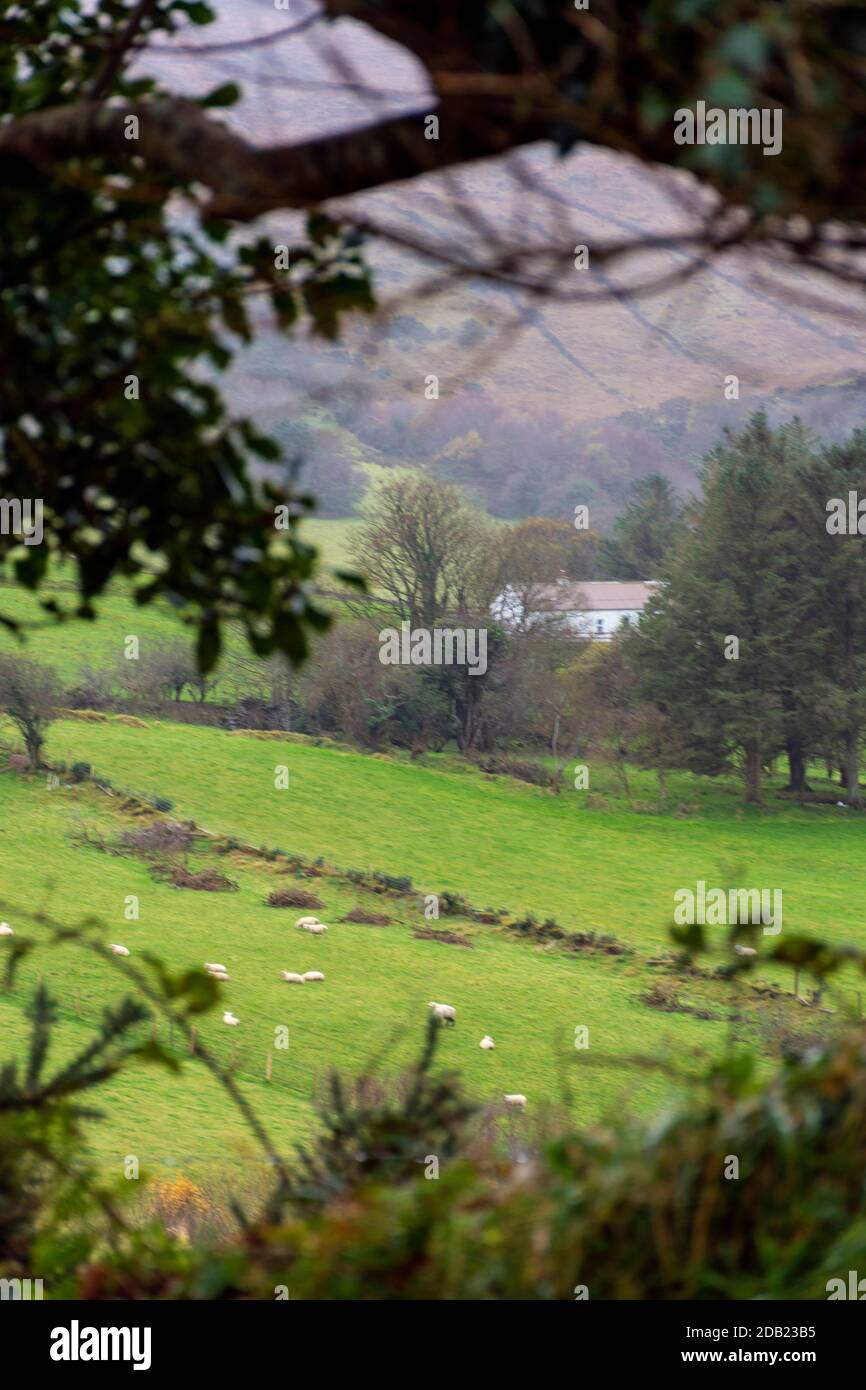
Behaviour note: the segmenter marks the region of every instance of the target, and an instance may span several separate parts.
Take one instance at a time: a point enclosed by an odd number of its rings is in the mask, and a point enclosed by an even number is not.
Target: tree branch
[[[245,221],[277,208],[303,208],[468,161],[500,155],[515,147],[544,138],[546,121],[522,118],[518,124],[504,119],[501,111],[485,120],[474,103],[446,98],[434,109],[440,120],[440,139],[425,139],[427,109],[353,130],[297,144],[257,149],[190,101],[166,98],[146,103],[106,103],[91,101],[34,113],[0,127],[0,161],[13,156],[49,170],[64,160],[101,156],[140,159],[150,170],[163,170],[183,182],[205,184],[214,195],[205,212],[211,216]],[[128,117],[138,118],[138,138],[128,136]]]

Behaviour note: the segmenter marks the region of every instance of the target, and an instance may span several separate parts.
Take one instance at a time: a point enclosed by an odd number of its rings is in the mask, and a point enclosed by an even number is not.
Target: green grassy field
[[[319,941],[293,928],[298,911],[267,908],[266,893],[287,882],[265,859],[218,862],[240,886],[233,893],[192,892],[154,881],[142,859],[79,846],[71,836],[85,826],[111,838],[131,823],[120,810],[121,801],[88,784],[49,789],[46,778],[0,776],[0,898],[3,915],[15,925],[15,911],[42,908],[66,923],[93,912],[104,922],[106,940],[156,952],[177,969],[218,959],[230,969],[224,1000],[242,1021],[237,1030],[222,1026],[219,1011],[202,1022],[202,1033],[223,1060],[238,1066],[243,1086],[282,1146],[310,1135],[315,1119],[310,1097],[331,1066],[355,1074],[374,1060],[392,1070],[414,1055],[431,997],[457,1005],[460,1024],[443,1035],[442,1060],[459,1067],[478,1100],[496,1104],[505,1090],[524,1090],[537,1113],[546,1104],[567,1104],[587,1123],[626,1103],[647,1112],[660,1108],[674,1084],[660,1073],[587,1065],[587,1060],[646,1053],[692,1071],[725,1043],[729,993],[712,982],[691,982],[682,997],[716,1012],[710,1020],[649,1009],[638,997],[656,977],[645,958],[669,945],[666,931],[676,887],[725,882],[722,865],[739,864],[738,883],[784,888],[785,930],[814,931],[866,947],[866,930],[858,907],[866,882],[861,823],[840,809],[781,807],[743,814],[736,786],[674,779],[678,799],[693,792],[693,814],[636,814],[620,805],[611,787],[601,809],[588,809],[585,793],[552,793],[434,759],[428,766],[291,741],[164,723],[132,727],[109,718],[106,722],[62,721],[50,727],[48,760],[85,760],[120,789],[168,797],[177,818],[191,818],[207,830],[340,866],[411,876],[418,894],[455,890],[475,904],[554,917],[565,927],[611,931],[636,949],[635,957],[574,956],[509,937],[499,928],[453,919],[425,923],[421,896],[385,904],[394,924],[382,928],[339,921],[349,907],[370,904],[370,895],[343,879],[316,880],[330,932]],[[228,1100],[199,1066],[187,1060],[179,1077],[139,1067],[107,1087],[105,1122],[93,1128],[94,1150],[110,1167],[132,1152],[156,1168],[171,1160],[190,1173],[251,1159],[252,1145]],[[25,990],[43,973],[62,1002],[61,1052],[74,1046],[123,984],[103,962],[69,946],[41,951],[25,966],[15,993],[0,997],[3,1040],[23,1046]],[[432,925],[456,930],[473,941],[473,949],[417,939],[412,931]],[[328,976],[322,985],[286,986],[278,971],[320,969]],[[274,1053],[273,1081],[264,1079],[265,1058],[279,1026],[290,1027],[290,1049]],[[575,1026],[590,1028],[590,1054],[574,1052]],[[131,893],[141,901],[139,921],[124,920],[124,902]],[[289,789],[274,788],[275,767],[289,767]],[[486,1031],[498,1040],[493,1054],[477,1048]]]
[[[4,915],[26,934],[15,916],[15,905],[37,905],[66,923],[93,912],[105,923],[105,937],[137,951],[152,949],[175,969],[220,959],[232,973],[224,997],[242,1022],[236,1031],[224,1028],[217,1013],[202,1022],[202,1037],[242,1070],[243,1082],[279,1142],[287,1145],[311,1132],[311,1091],[332,1065],[356,1073],[376,1057],[389,1070],[411,1058],[418,1044],[429,998],[446,999],[459,1007],[459,1027],[443,1035],[443,1060],[459,1066],[475,1096],[495,1102],[505,1090],[524,1089],[537,1107],[571,1090],[577,1111],[588,1120],[602,1115],[617,1091],[632,1092],[635,1078],[579,1077],[573,1063],[574,1026],[589,1025],[593,1050],[617,1054],[626,1035],[652,1051],[683,1048],[688,1055],[721,1032],[721,1025],[646,1013],[638,1030],[633,1027],[635,968],[628,958],[575,960],[510,939],[488,927],[441,921],[473,941],[473,950],[414,938],[412,930],[428,925],[414,900],[372,904],[395,918],[388,928],[342,923],[339,917],[371,896],[343,882],[312,883],[327,905],[317,914],[331,926],[321,941],[295,930],[296,910],[276,910],[263,904],[268,891],[287,882],[267,864],[234,863],[226,869],[241,889],[224,895],[183,891],[152,880],[143,861],[75,846],[69,833],[82,825],[109,833],[119,828],[111,800],[90,786],[54,789],[4,776],[0,796],[3,814],[0,856]],[[174,1155],[190,1171],[250,1149],[242,1127],[209,1076],[188,1061],[180,1078],[149,1069],[134,1070],[108,1087],[107,1123],[94,1130],[95,1149],[107,1163],[133,1152],[156,1166]],[[22,1005],[32,980],[43,973],[62,1004],[62,1035],[70,1048],[123,984],[103,962],[69,946],[42,950],[26,965],[15,993],[0,1000],[4,1041],[24,1039]],[[278,971],[322,968],[328,978],[321,985],[286,986]],[[274,1082],[264,1080],[265,1057],[281,1024],[290,1027],[289,1052],[274,1052]],[[661,1078],[641,1079],[638,1105],[658,1104],[669,1088]],[[140,920],[124,920],[124,903],[131,893],[140,899]],[[477,1046],[485,1031],[497,1038],[497,1051],[486,1055]],[[236,740],[240,752],[253,751],[248,740]]]
[[[456,1004],[460,1024],[442,1036],[442,1061],[459,1067],[477,1100],[496,1105],[509,1089],[528,1094],[533,1118],[546,1105],[568,1104],[585,1123],[624,1105],[657,1112],[678,1083],[664,1074],[621,1064],[633,1054],[651,1055],[694,1074],[733,1035],[754,1037],[763,1005],[752,998],[734,1027],[730,987],[700,978],[677,982],[679,1003],[712,1013],[711,1019],[649,1007],[641,998],[660,976],[646,960],[668,949],[674,891],[697,882],[783,889],[785,932],[804,931],[866,947],[866,925],[859,907],[866,885],[862,818],[835,806],[796,807],[777,799],[770,785],[766,810],[745,808],[737,781],[673,774],[663,811],[652,774],[634,772],[632,807],[604,767],[593,767],[591,791],[554,793],[505,777],[490,777],[448,754],[409,759],[151,720],[135,725],[110,716],[103,720],[64,719],[50,726],[45,753],[52,764],[85,761],[119,790],[169,799],[174,818],[194,820],[208,831],[339,867],[411,877],[415,895],[385,904],[393,924],[381,928],[339,920],[372,896],[342,876],[323,879],[319,914],[332,928],[321,941],[293,929],[297,912],[270,909],[263,899],[285,880],[265,858],[240,857],[227,868],[239,891],[222,894],[177,889],[153,879],[143,859],[80,846],[75,833],[88,826],[112,842],[131,823],[121,801],[89,783],[49,788],[46,778],[0,772],[0,914],[26,935],[26,914],[41,908],[68,924],[95,913],[107,940],[155,952],[178,969],[217,959],[230,967],[224,1002],[242,1021],[236,1030],[223,1026],[219,1011],[203,1020],[202,1035],[239,1073],[241,1084],[283,1148],[312,1134],[315,1123],[313,1096],[332,1066],[354,1075],[373,1062],[393,1072],[415,1055],[431,998]],[[218,1165],[252,1162],[253,1145],[227,1097],[200,1066],[186,1058],[179,1076],[139,1066],[106,1087],[104,1123],[92,1127],[95,1152],[110,1168],[131,1152],[153,1165],[211,1174]],[[28,991],[43,973],[60,1001],[59,1059],[79,1045],[124,981],[100,959],[68,946],[45,948],[25,962],[16,990],[0,997],[0,1024],[7,1049],[24,1048]],[[82,665],[115,665],[131,632],[156,645],[185,629],[167,605],[137,608],[119,585],[100,602],[100,620],[32,630],[24,651],[72,680]],[[471,948],[418,939],[426,893],[458,892],[475,906],[556,919],[566,929],[613,933],[634,952],[623,957],[571,953],[511,937],[501,928],[458,918],[437,923],[472,940]],[[317,522],[317,540],[335,564],[352,522]],[[0,609],[29,622],[39,613],[33,596],[0,587]],[[328,978],[322,985],[286,986],[278,972],[321,968]],[[814,1017],[792,1001],[779,1005],[792,1028],[812,1026]],[[590,1053],[577,1053],[572,1041],[578,1024],[590,1027]],[[123,904],[131,893],[140,900],[140,920],[126,921]],[[289,1026],[289,1051],[273,1050],[274,1029]],[[0,742],[19,746],[12,725],[0,722]],[[277,767],[289,768],[288,789],[274,787]],[[492,1054],[477,1047],[486,1031],[498,1041]],[[792,980],[778,968],[768,976],[789,990]],[[846,999],[856,999],[854,974],[845,981]],[[273,1051],[273,1079],[264,1079],[267,1052]],[[241,639],[232,632],[226,649],[241,650]],[[19,650],[1,629],[0,647]]]
[[[0,583],[0,614],[9,614],[27,629],[26,643],[22,646],[14,635],[0,625],[0,651],[18,652],[55,667],[64,681],[72,682],[84,665],[98,669],[115,666],[123,659],[125,637],[136,634],[142,647],[179,638],[193,643],[194,636],[178,612],[164,601],[142,606],[135,604],[128,586],[119,581],[96,600],[97,620],[93,622],[72,621],[61,625],[46,617],[37,596],[9,583]],[[359,523],[358,519],[313,519],[303,523],[302,537],[319,548],[323,568],[318,579],[323,588],[338,587],[330,571],[335,568],[355,569],[348,550],[350,536]],[[65,610],[72,612],[77,601],[72,568],[64,566],[52,572],[52,582],[47,583],[40,597],[55,597]],[[225,633],[224,650],[227,657],[251,655],[241,630],[230,626]]]

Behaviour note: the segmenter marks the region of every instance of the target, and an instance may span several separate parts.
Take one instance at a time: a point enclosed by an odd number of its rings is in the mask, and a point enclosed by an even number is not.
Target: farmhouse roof
[[[580,582],[565,580],[557,584],[541,586],[537,596],[553,611],[572,611],[641,610],[648,601],[656,585],[657,581],[588,581]]]

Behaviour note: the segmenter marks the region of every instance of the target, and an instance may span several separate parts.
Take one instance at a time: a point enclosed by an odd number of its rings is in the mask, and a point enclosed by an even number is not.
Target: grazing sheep
[[[226,968],[223,964],[217,963],[210,963],[204,962],[204,968],[209,972],[226,972]]]
[[[211,977],[222,982],[227,982],[230,978],[228,972],[222,971],[211,971],[208,972]]]
[[[236,1026],[239,1024],[239,1020],[228,1010],[223,1013],[223,1022],[230,1026]]]
[[[491,1050],[495,1048],[495,1043],[491,1036],[485,1035],[480,1041],[479,1046],[484,1050]]]
[[[523,1110],[526,1107],[527,1099],[525,1095],[518,1093],[504,1094],[505,1104],[510,1108]]]
[[[321,972],[317,971],[309,971],[304,973],[303,978],[304,980],[309,982],[318,981],[322,981],[325,979],[325,975]]]
[[[306,929],[318,923],[318,919],[314,916],[305,916],[297,920],[296,925],[297,928]]]
[[[734,949],[737,954],[743,956],[756,956],[758,953],[755,948],[744,946],[735,942]]]
[[[113,953],[119,956],[128,956],[130,953],[129,949],[122,945],[118,944],[111,944],[110,949]]]
[[[300,984],[305,983],[305,979],[304,975],[292,972],[283,971],[281,974],[281,978],[286,982],[296,984]]]
[[[453,1026],[456,1024],[456,1009],[450,1005],[433,1001],[429,1001],[429,1006],[435,1017],[444,1024],[448,1023]]]
[[[0,936],[10,936],[14,935],[13,929],[11,927],[6,921],[0,923]]]
[[[312,935],[323,935],[328,929],[326,924],[316,923],[309,926],[306,930]]]

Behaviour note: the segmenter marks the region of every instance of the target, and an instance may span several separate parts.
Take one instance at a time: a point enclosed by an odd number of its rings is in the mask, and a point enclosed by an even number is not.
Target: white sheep
[[[318,936],[324,934],[328,929],[327,925],[320,923],[316,923],[309,926],[306,930],[312,935]]]
[[[226,982],[230,980],[229,972],[221,971],[211,971],[208,972],[211,977],[222,982]]]
[[[0,924],[0,936],[13,936],[14,932],[10,925],[5,921]]]
[[[429,1006],[435,1017],[444,1024],[449,1022],[452,1026],[456,1024],[456,1009],[450,1005],[433,1001],[429,1001]]]
[[[495,1048],[495,1043],[490,1035],[485,1035],[480,1041],[479,1045],[482,1050],[491,1050]]]
[[[734,948],[735,952],[739,955],[749,957],[758,955],[758,951],[754,948],[735,943]]]
[[[217,963],[210,963],[204,962],[204,968],[209,972],[226,972],[227,968],[223,964]]]
[[[118,944],[111,944],[110,949],[115,955],[122,956],[128,956],[130,953],[129,949],[122,945]]]
[[[223,1022],[230,1026],[237,1026],[240,1022],[232,1012],[228,1010],[223,1013]]]
[[[309,927],[318,923],[318,919],[314,916],[306,916],[297,920],[296,927],[302,929],[308,929]]]
[[[505,1104],[510,1108],[523,1110],[526,1107],[527,1099],[525,1095],[518,1093],[504,1094]]]
[[[309,971],[304,973],[303,978],[306,982],[322,981],[325,979],[325,975],[319,971]]]
[[[306,983],[304,975],[292,972],[282,971],[281,974],[281,978],[286,982],[296,984]]]

